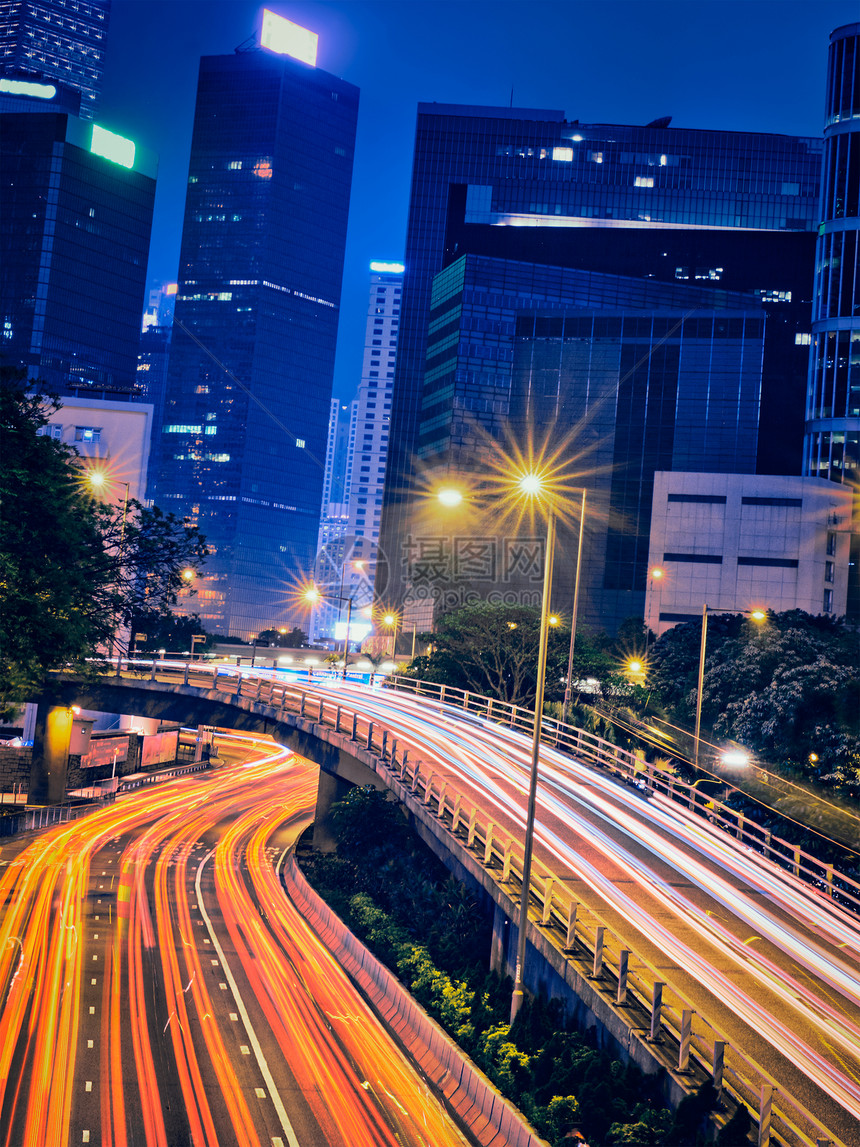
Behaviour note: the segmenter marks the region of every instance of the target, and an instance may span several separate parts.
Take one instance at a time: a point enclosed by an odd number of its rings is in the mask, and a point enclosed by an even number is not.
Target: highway
[[[632,953],[631,962],[667,984],[663,995],[694,1011],[693,1024],[705,1045],[717,1038],[726,1042],[726,1078],[749,1078],[751,1063],[775,1086],[774,1110],[780,1109],[787,1139],[815,1143],[818,1138],[855,1147],[860,1139],[860,920],[823,894],[658,793],[650,798],[546,746],[542,747],[534,859],[554,876],[559,894],[601,925]],[[412,762],[421,762],[462,799],[464,810],[476,804],[500,835],[523,839],[531,741],[521,733],[407,694],[330,681],[309,690],[392,731]]]
[[[286,851],[311,819],[317,784],[317,767],[270,743],[235,736],[227,767],[138,791],[82,819],[0,848],[0,1143],[7,1147],[97,1143],[106,1147],[238,1144],[265,1147],[463,1147],[467,1142],[282,891],[277,870]]]

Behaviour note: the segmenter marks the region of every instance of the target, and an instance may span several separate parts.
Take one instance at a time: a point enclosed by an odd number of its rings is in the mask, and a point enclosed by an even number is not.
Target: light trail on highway
[[[27,848],[0,849],[0,1142],[6,1147],[99,1143],[106,1147],[187,1143],[202,1147],[231,1142],[246,1146],[465,1147],[466,1140],[286,896],[276,866],[313,814],[318,768],[276,746],[237,735],[228,741],[243,759],[227,767],[146,789],[64,827],[43,832]]]
[[[802,1108],[813,1111],[838,1142],[860,1144],[860,920],[831,899],[663,795],[645,796],[549,747],[542,747],[534,855],[571,898],[583,903],[635,953],[639,953],[728,1043],[761,1067]],[[308,689],[388,729],[403,749],[482,812],[502,833],[522,840],[530,758],[529,738],[505,726],[387,689],[373,691],[333,681]]]

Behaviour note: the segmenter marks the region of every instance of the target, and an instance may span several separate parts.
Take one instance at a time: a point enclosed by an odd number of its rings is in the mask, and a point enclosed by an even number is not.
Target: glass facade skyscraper
[[[860,22],[838,28],[831,34],[825,106],[824,155],[821,190],[821,220],[816,251],[816,271],[810,356],[805,449],[805,474],[851,484],[856,491],[860,472]],[[860,617],[860,537],[857,532],[860,511],[855,509],[855,532],[852,542],[852,567],[849,582],[849,617]]]
[[[306,623],[295,597],[296,580],[313,572],[318,532],[359,92],[353,85],[301,61],[261,49],[201,59],[181,249],[173,334],[154,496],[163,508],[194,519],[214,549],[191,602],[211,631],[248,637],[274,625]]]
[[[56,394],[127,400],[140,395],[136,368],[155,191],[157,158],[145,149],[74,116],[45,110],[37,99],[32,112],[3,112],[0,139],[0,354],[3,360],[45,380]]]
[[[674,469],[726,473],[755,473],[766,316],[754,295],[466,255],[435,276],[417,454],[422,482],[432,487],[437,476],[466,475],[481,483],[495,441],[508,453],[560,449],[588,491],[589,508],[582,567],[580,616],[586,624],[612,629],[644,609],[654,472]],[[529,604],[539,601],[541,565],[528,550],[541,551],[542,540],[495,528],[490,507],[477,530],[415,508],[400,559],[407,613],[428,614],[421,604],[431,597],[437,610],[477,599]],[[578,525],[560,516],[553,608],[571,608],[573,580]]]
[[[756,293],[770,319],[762,367],[763,417],[755,465],[762,471],[795,472],[800,466],[807,347],[796,340],[808,331],[822,143],[813,138],[672,128],[665,119],[645,126],[585,124],[567,121],[561,111],[420,104],[418,115],[405,259],[406,266],[380,552],[387,565],[388,592],[396,598],[402,595],[398,564],[409,525],[409,503],[414,480],[426,373],[432,277],[465,253],[716,289]]]
[[[34,78],[54,80],[81,93],[80,116],[92,120],[97,113],[104,68],[111,0],[0,0],[0,74],[21,79]]]

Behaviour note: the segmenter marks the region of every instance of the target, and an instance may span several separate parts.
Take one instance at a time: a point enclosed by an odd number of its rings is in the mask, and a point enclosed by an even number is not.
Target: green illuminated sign
[[[133,168],[135,157],[135,146],[134,142],[94,124],[92,131],[92,136],[90,149],[93,154],[103,157],[114,163],[129,169]]]

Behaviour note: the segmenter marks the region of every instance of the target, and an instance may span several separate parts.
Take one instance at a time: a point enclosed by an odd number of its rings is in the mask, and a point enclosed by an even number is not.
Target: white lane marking
[[[82,1142],[86,1144],[90,1142],[90,1130],[83,1130],[82,1135]]]
[[[87,1041],[87,1045],[88,1049],[92,1049],[94,1046],[94,1042],[91,1038]]]
[[[89,1014],[91,1015],[95,1014],[95,1007],[90,1005],[89,1010]]]
[[[92,1090],[92,1081],[86,1081],[85,1084],[85,1091],[87,1092],[91,1092]]]
[[[255,1089],[255,1093],[257,1098],[266,1098],[266,1093],[264,1089],[259,1087]]]
[[[229,1019],[234,1022],[238,1021],[239,1017],[237,1013],[233,1012],[229,1013]]]
[[[91,985],[95,986],[97,983],[97,979],[95,978],[91,978]]]
[[[99,938],[99,934],[98,933],[94,933],[92,938],[97,940]]]
[[[227,990],[227,985],[225,982],[221,982],[220,984],[219,982],[219,989],[222,990]]]
[[[250,1048],[246,1045],[240,1045],[240,1050],[241,1054],[246,1055],[250,1055]]]
[[[202,914],[213,945],[221,958],[225,974],[244,1025],[260,1071],[266,1084],[289,1147],[301,1147],[294,1131],[282,1102],[261,1046],[255,1032],[236,983],[217,938],[210,919],[205,909],[201,887],[201,880],[203,868],[215,851],[211,849],[202,859],[197,871],[195,886]],[[285,1147],[280,1139],[276,1145],[273,1139],[273,1147]]]

